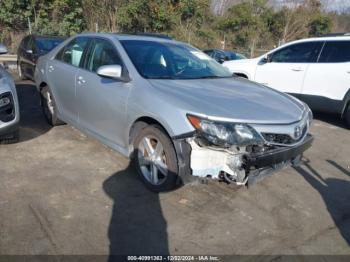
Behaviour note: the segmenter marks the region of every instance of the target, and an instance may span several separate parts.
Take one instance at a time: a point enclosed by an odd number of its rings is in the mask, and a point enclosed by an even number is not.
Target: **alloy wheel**
[[[138,148],[138,161],[140,166],[141,172],[147,181],[153,185],[161,185],[166,179],[168,175],[168,167],[166,163],[166,157],[164,149],[162,144],[157,138],[149,136],[145,136],[140,142]]]
[[[53,100],[49,91],[48,93],[47,91],[46,96],[47,108],[48,108],[51,115],[55,114],[54,113],[54,107]]]

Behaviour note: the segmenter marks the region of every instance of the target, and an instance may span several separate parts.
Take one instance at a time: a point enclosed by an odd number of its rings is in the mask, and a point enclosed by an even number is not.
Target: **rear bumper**
[[[292,147],[287,147],[281,148],[267,152],[247,155],[245,160],[246,168],[250,169],[253,167],[257,169],[259,168],[270,167],[287,161],[292,160],[298,156],[302,155],[304,151],[311,147],[314,139],[312,135],[308,134],[302,143]]]

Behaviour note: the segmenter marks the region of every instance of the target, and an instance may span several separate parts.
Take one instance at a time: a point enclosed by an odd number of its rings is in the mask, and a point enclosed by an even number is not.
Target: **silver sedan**
[[[308,106],[294,98],[245,79],[234,76],[214,60],[199,50],[187,44],[167,39],[145,36],[109,34],[81,34],[67,40],[48,54],[39,59],[35,74],[35,81],[42,98],[43,112],[51,125],[68,123],[112,148],[133,159],[143,182],[153,191],[166,191],[196,178],[206,179],[211,178],[241,185],[255,182],[270,173],[288,165],[297,165],[303,152],[310,147],[313,139],[308,133],[313,116]]]
[[[0,65],[0,143],[4,144],[7,143],[13,143],[18,141],[18,130],[20,117],[19,110],[19,105],[14,81],[11,75]],[[0,44],[0,54],[7,54],[7,50],[4,45]]]

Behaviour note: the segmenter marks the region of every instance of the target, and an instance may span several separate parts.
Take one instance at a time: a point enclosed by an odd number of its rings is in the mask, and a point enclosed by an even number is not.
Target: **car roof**
[[[47,39],[65,39],[68,37],[60,36],[45,35],[41,35],[33,34],[32,35],[28,35],[33,37],[35,37],[33,38],[40,39],[44,38]]]
[[[204,52],[207,51],[215,51],[227,53],[232,54],[239,54],[236,52],[231,50],[227,50],[216,48],[212,48],[214,49],[207,49],[203,50]]]
[[[319,37],[307,38],[294,41],[289,42],[284,45],[295,43],[309,42],[332,41],[350,41],[350,36],[322,36],[324,37]]]
[[[225,50],[216,48],[211,48],[213,49],[206,49],[203,51],[218,51],[223,52],[221,51],[225,52]]]
[[[139,35],[135,34],[136,35],[131,34],[115,33],[82,33],[75,36],[82,36],[99,37],[103,37],[111,39],[116,39],[120,41],[127,40],[151,41],[157,42],[180,43],[182,43],[175,40],[169,39],[162,36],[159,36],[155,34],[143,34]]]

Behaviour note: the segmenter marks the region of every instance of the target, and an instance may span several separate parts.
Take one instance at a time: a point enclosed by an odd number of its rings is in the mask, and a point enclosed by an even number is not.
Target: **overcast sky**
[[[350,11],[350,0],[321,0],[322,4],[323,4],[325,9],[329,11],[348,12]],[[244,0],[211,0],[211,5],[214,12],[214,13],[219,14],[221,13],[230,6],[237,3],[244,2]],[[304,1],[302,0],[269,0],[269,3],[273,5],[278,8],[284,5],[287,5],[294,6],[299,3]]]
[[[339,12],[348,11],[350,8],[350,1],[348,0],[321,0],[322,4],[323,4],[325,9],[327,10],[334,11],[341,11]],[[270,2],[271,2],[277,6],[286,4],[289,5],[294,5],[298,3],[298,2],[302,2],[304,0],[270,0]]]

